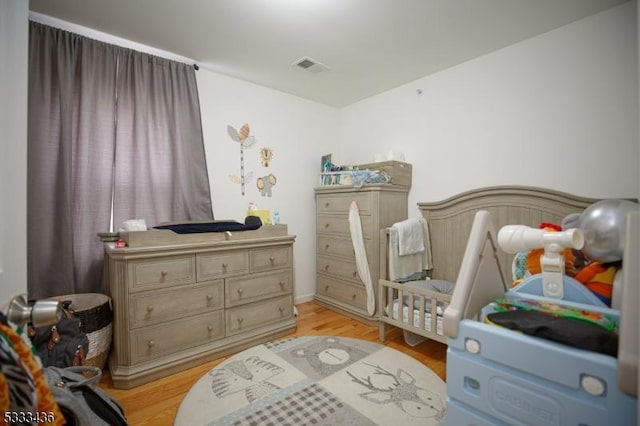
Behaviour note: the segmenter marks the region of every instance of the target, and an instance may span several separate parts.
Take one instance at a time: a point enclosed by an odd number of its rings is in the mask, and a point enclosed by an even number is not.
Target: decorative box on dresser
[[[115,388],[130,388],[199,364],[290,333],[296,329],[293,301],[293,245],[295,237],[288,235],[286,225],[263,226],[260,230],[227,233],[176,234],[166,230],[132,232],[123,235],[129,246],[116,249],[113,243],[105,243],[105,276],[113,303],[113,342],[108,365]]]
[[[408,187],[388,184],[363,185],[359,188],[351,186],[324,186],[315,188],[316,210],[316,239],[317,267],[315,299],[318,303],[369,324],[377,324],[377,308],[373,316],[368,315],[366,289],[357,270],[356,260],[350,233],[349,208],[352,201],[356,202],[358,206],[369,270],[377,300],[380,249],[379,236],[381,228],[389,227],[394,223],[407,219]]]

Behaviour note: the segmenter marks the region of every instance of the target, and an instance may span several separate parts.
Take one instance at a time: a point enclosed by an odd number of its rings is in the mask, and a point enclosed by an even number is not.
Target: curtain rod
[[[197,71],[199,67],[195,62],[193,58],[189,58],[143,44],[135,42],[116,36],[73,23],[57,18],[31,11],[29,11],[29,19],[38,23],[54,27],[107,43],[131,49],[152,55],[187,64],[193,64]]]

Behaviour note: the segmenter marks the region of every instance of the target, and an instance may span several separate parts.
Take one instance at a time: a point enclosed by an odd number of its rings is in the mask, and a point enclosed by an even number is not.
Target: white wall
[[[317,186],[320,167],[320,157],[337,144],[336,127],[338,110],[270,89],[235,79],[200,68],[197,74],[205,144],[215,218],[244,221],[246,210],[249,202],[255,202],[260,209],[279,210],[282,223],[287,223],[290,234],[296,235],[294,250],[294,263],[296,280],[295,297],[297,302],[310,300],[315,292],[315,205],[313,187]],[[227,124],[237,129],[247,122],[257,141],[254,146],[244,151],[245,172],[253,172],[253,177],[246,185],[245,197],[241,195],[240,186],[229,180],[229,175],[240,175],[240,146],[227,135]],[[278,181],[272,190],[272,197],[261,197],[256,184],[256,178],[273,172]],[[268,168],[263,167],[259,159],[259,149],[268,146],[275,153]]]
[[[636,196],[640,194],[639,186],[637,16],[635,1],[623,5],[446,70],[344,108],[341,112],[340,158],[347,164],[371,161],[374,153],[396,149],[404,152],[407,161],[413,164],[413,185],[409,199],[410,217],[419,215],[415,204],[420,201],[436,201],[466,190],[488,185],[514,184],[543,186],[587,196],[602,197]]]
[[[0,0],[0,77],[0,130],[2,128],[0,146],[0,309],[13,295],[27,292],[26,215],[27,125],[27,67],[28,33],[27,28],[28,0]]]

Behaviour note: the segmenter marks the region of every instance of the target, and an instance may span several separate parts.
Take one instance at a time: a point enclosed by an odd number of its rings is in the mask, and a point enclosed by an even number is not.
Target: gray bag
[[[42,362],[42,366],[66,367],[82,365],[88,352],[89,344],[88,336],[82,331],[81,320],[68,309],[68,301],[65,307],[63,318],[54,325],[35,328],[29,325],[28,334]]]
[[[91,366],[79,366],[66,368],[50,367],[42,368],[52,393],[64,416],[69,426],[124,426],[128,425],[122,406],[105,391],[97,385],[101,377],[102,372],[99,368]]]

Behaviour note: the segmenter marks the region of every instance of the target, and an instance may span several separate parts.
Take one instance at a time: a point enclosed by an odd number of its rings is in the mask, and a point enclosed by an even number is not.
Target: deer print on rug
[[[211,388],[216,397],[221,398],[240,392],[244,392],[246,399],[250,403],[265,397],[280,389],[280,387],[268,381],[271,378],[284,372],[283,368],[268,361],[265,361],[255,355],[248,358],[230,362],[223,367],[213,370],[208,374],[212,377]]]
[[[442,420],[445,411],[443,402],[437,394],[417,385],[414,377],[401,368],[395,375],[378,365],[373,365],[365,362],[364,364],[372,368],[372,373],[366,377],[358,377],[347,371],[353,382],[361,385],[370,391],[358,394],[360,397],[370,402],[380,405],[393,404],[410,416],[416,418],[432,418],[436,420]]]

